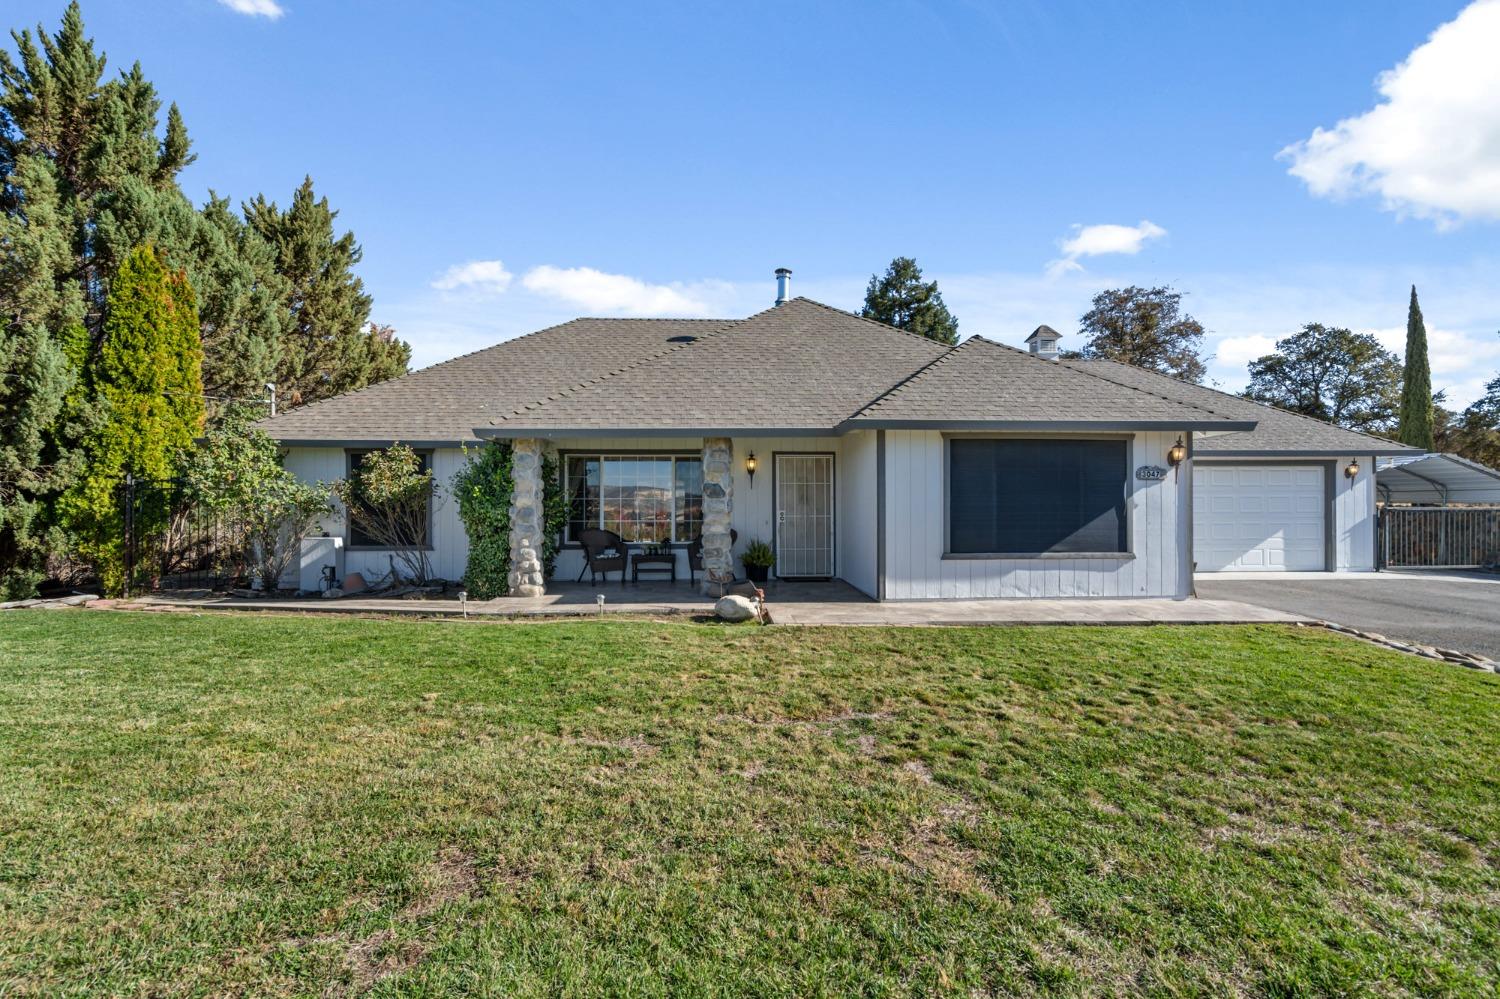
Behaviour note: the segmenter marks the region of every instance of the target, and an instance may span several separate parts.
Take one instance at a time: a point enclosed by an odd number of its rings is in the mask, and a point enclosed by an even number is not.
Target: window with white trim
[[[700,455],[644,454],[629,455],[568,453],[563,464],[564,486],[570,503],[566,540],[573,543],[579,530],[599,527],[616,533],[628,542],[655,543],[691,543],[702,531],[702,464]]]

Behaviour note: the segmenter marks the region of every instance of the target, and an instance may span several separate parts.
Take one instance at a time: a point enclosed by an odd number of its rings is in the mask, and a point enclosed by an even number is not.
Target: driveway
[[[1402,640],[1480,654],[1500,661],[1500,575],[1474,572],[1406,570],[1364,574],[1288,573],[1262,574],[1242,573],[1200,574],[1196,581],[1198,595],[1205,598],[1237,601],[1313,617]]]

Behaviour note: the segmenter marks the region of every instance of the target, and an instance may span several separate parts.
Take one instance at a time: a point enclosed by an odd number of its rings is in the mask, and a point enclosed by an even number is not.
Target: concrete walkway
[[[787,625],[891,625],[926,626],[1035,624],[1060,625],[1229,624],[1236,623],[1290,623],[1310,620],[1295,614],[1228,600],[1112,599],[941,600],[855,604],[807,603],[769,604],[773,623]]]
[[[951,600],[878,603],[842,583],[772,583],[767,589],[767,602],[774,625],[843,625],[1180,624],[1292,622],[1308,619],[1288,612],[1227,600],[1109,599]],[[627,586],[560,583],[544,597],[461,602],[452,597],[419,599],[346,597],[338,599],[255,599],[209,595],[152,595],[130,602],[136,606],[176,609],[374,615],[534,618],[592,617],[601,613],[597,597],[604,595],[603,615],[660,616],[711,616],[713,602],[685,583],[647,582]]]

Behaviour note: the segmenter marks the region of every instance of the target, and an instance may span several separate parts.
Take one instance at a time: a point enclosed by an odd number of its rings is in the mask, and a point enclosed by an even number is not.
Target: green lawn
[[[1500,972],[1500,678],[1392,653],[1317,631],[1274,627],[895,629],[793,629],[617,622],[505,624],[72,612],[0,614],[0,995],[674,995],[1349,994],[1496,995]]]

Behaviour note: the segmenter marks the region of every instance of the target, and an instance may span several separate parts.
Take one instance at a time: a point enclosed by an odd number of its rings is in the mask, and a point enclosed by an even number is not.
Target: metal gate
[[[247,538],[243,523],[205,508],[181,479],[149,480],[128,476],[119,489],[126,593],[167,589],[222,589],[247,575]]]
[[[779,578],[831,578],[835,571],[834,548],[834,485],[833,456],[829,454],[784,454],[775,454],[776,525],[775,529],[776,573]]]
[[[1387,507],[1382,508],[1380,516],[1380,553],[1382,565],[1394,567],[1486,567],[1500,564],[1500,506],[1446,507]]]

